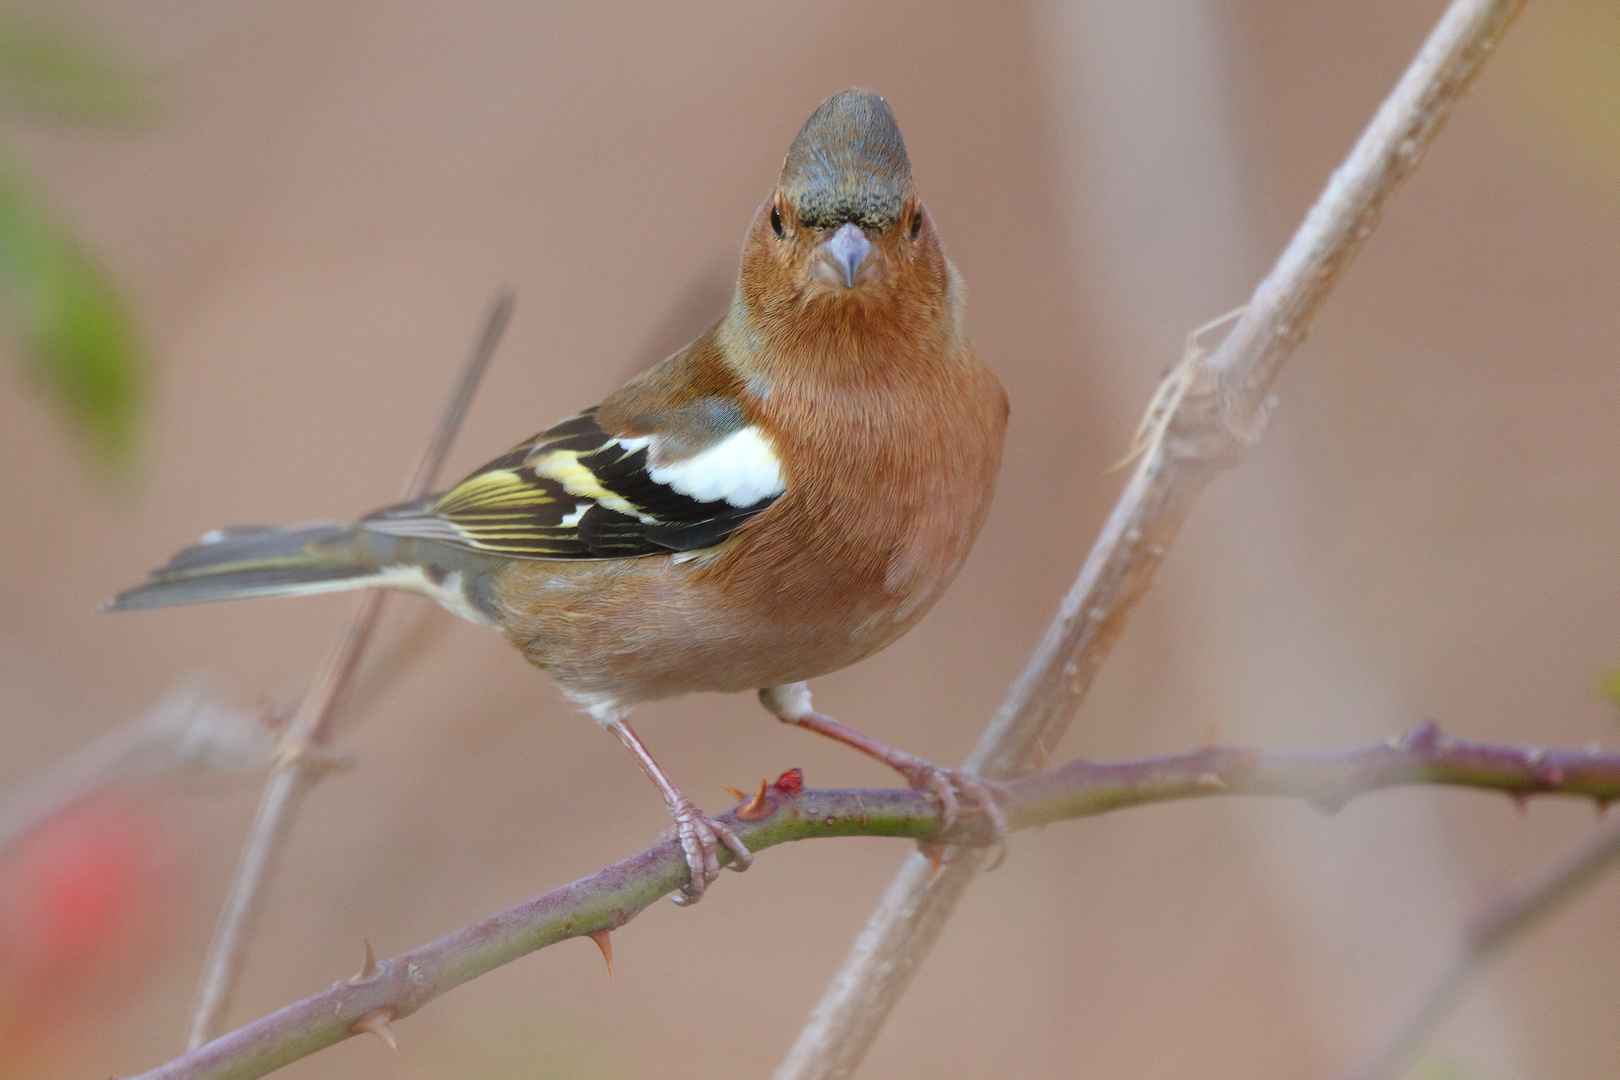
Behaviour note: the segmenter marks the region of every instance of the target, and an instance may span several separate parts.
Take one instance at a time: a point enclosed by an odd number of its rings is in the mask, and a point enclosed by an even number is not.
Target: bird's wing
[[[606,433],[597,423],[594,410],[587,410],[528,440],[439,496],[378,511],[360,522],[362,529],[385,535],[432,540],[510,558],[569,560],[630,557],[707,548],[726,539],[746,520],[768,507],[784,491],[781,470],[767,436],[741,421],[623,439]]]

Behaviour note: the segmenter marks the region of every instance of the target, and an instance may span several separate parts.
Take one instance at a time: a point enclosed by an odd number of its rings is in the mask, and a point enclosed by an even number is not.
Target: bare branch
[[[171,690],[150,712],[120,727],[61,762],[10,796],[0,808],[0,855],[66,808],[114,785],[163,778],[195,779],[201,781],[243,781],[270,766],[273,746],[271,731],[260,716],[213,701],[196,683],[183,683]]]
[[[1397,740],[1337,751],[1266,752],[1252,747],[1222,746],[1122,762],[1078,762],[995,786],[998,800],[1011,828],[1023,828],[1160,801],[1242,794],[1296,797],[1333,810],[1357,794],[1397,785],[1444,784],[1499,790],[1518,797],[1549,793],[1585,796],[1604,802],[1620,797],[1620,752],[1563,750],[1478,743],[1452,738],[1431,724]],[[357,975],[188,1053],[133,1080],[244,1080],[262,1075],[372,1027],[368,1017],[403,1018],[452,988],[530,952],[573,937],[604,938],[659,898],[683,886],[689,872],[678,844],[672,840],[387,961],[366,960]],[[745,820],[734,812],[723,817],[753,852],[792,840],[853,835],[904,837],[929,843],[950,843],[957,858],[991,840],[982,815],[974,815],[942,834],[939,805],[932,795],[908,790],[804,791],[778,782],[763,791],[769,814],[748,806]]]
[[[264,790],[228,894],[217,921],[205,962],[188,1039],[189,1048],[199,1047],[216,1033],[245,959],[247,948],[271,879],[303,798],[325,773],[346,761],[331,745],[331,723],[346,694],[383,607],[384,593],[372,589],[361,598],[346,630],[327,657],[317,678],[288,726],[274,770]],[[406,501],[421,497],[431,488],[512,311],[513,295],[505,291],[495,299],[431,439],[416,466],[403,494]]]
[[[1056,745],[1193,503],[1212,475],[1237,461],[1264,429],[1272,384],[1290,353],[1304,338],[1318,310],[1376,224],[1388,199],[1419,162],[1524,0],[1454,0],[1344,162],[1338,169],[1224,341],[1207,360],[1195,348],[1171,378],[1173,403],[1034,655],[966,765],[991,780],[1019,775],[1034,767],[1043,749]],[[983,860],[983,853],[965,852],[936,874],[921,853],[908,860],[873,914],[776,1075],[777,1080],[828,1080],[848,1076],[858,1065]]]
[[[1620,821],[1606,823],[1578,846],[1543,869],[1533,880],[1491,902],[1467,928],[1456,952],[1420,998],[1361,1066],[1346,1074],[1346,1080],[1384,1080],[1402,1064],[1447,1013],[1476,969],[1544,916],[1611,869],[1620,852]]]
[[[503,289],[494,300],[430,440],[405,488],[404,499],[408,501],[424,496],[434,485],[456,436],[509,321],[516,298],[509,289]]]

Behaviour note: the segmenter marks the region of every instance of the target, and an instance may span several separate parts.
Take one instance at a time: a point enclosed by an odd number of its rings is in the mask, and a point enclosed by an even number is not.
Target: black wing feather
[[[602,559],[698,550],[723,542],[745,522],[775,502],[775,495],[740,508],[724,501],[700,501],[651,479],[646,449],[628,450],[599,427],[590,409],[547,430],[483,467],[440,496],[379,511],[362,520],[361,527],[383,534],[434,540],[476,551],[523,559]]]

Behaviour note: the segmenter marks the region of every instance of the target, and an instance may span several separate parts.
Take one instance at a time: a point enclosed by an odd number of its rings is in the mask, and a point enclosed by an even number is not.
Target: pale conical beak
[[[821,246],[821,257],[840,273],[846,286],[851,288],[855,286],[857,272],[871,250],[871,245],[861,229],[852,222],[845,222]]]

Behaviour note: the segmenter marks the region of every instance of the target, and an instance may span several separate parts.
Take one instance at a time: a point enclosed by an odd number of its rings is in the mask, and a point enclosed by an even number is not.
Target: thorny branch
[[[1299,797],[1332,811],[1357,794],[1404,784],[1443,784],[1497,790],[1518,797],[1550,793],[1590,797],[1602,804],[1620,797],[1620,751],[1558,750],[1474,742],[1451,737],[1431,723],[1399,739],[1343,750],[1270,752],[1247,746],[1218,746],[1148,758],[1111,762],[1080,761],[994,786],[1009,826],[1019,829],[1156,802],[1227,795]],[[520,956],[569,938],[594,936],[606,952],[606,935],[684,883],[689,872],[677,842],[668,840],[581,880],[553,890],[389,960],[366,963],[358,975],[202,1046],[133,1080],[249,1080],[364,1031],[392,1040],[388,1025],[451,989]],[[932,844],[981,845],[990,840],[982,815],[967,817],[943,834],[938,804],[931,795],[908,790],[804,790],[796,769],[762,790],[759,796],[723,817],[754,852],[786,841],[852,835],[904,837]]]
[[[188,1039],[189,1049],[202,1045],[217,1032],[245,959],[251,936],[279,858],[305,795],[325,774],[346,761],[330,742],[333,719],[349,688],[382,609],[385,593],[369,589],[359,602],[347,628],[325,660],[316,679],[288,725],[271,775],[267,782],[205,959]],[[404,491],[406,502],[421,497],[431,488],[508,320],[514,297],[505,291],[494,302],[434,432]]]
[[[967,763],[967,770],[993,780],[1018,776],[1034,768],[1043,750],[1056,745],[1202,489],[1217,472],[1236,463],[1262,433],[1271,403],[1271,387],[1290,353],[1305,337],[1318,310],[1373,230],[1388,200],[1420,161],[1524,0],[1453,0],[1351,152],[1335,173],[1225,339],[1207,359],[1195,350],[1174,374],[1170,406],[1048,631]],[[906,861],[775,1075],[777,1080],[837,1080],[855,1070],[985,858],[981,852],[963,851],[937,874],[921,854]]]

